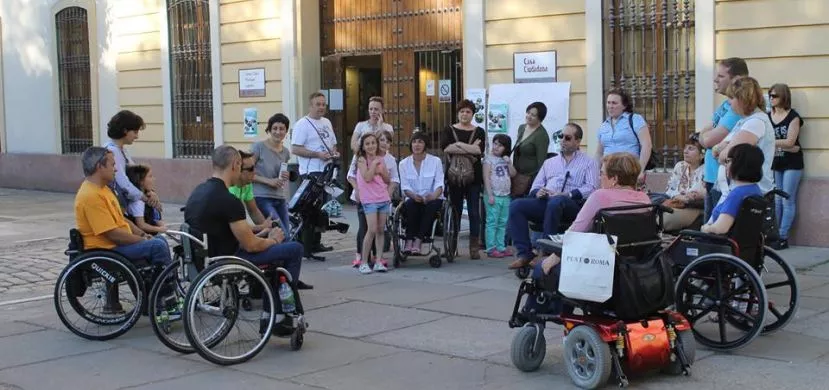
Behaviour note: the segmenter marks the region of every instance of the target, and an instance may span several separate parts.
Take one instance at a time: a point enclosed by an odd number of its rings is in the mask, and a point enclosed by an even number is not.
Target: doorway
[[[354,154],[350,147],[351,139],[357,123],[368,119],[368,103],[370,96],[382,96],[382,57],[378,55],[364,55],[360,56],[343,57],[342,64],[344,71],[343,90],[344,96],[342,130],[342,140],[338,141],[340,155],[345,156],[344,163],[349,165]],[[350,195],[351,188],[347,188]]]

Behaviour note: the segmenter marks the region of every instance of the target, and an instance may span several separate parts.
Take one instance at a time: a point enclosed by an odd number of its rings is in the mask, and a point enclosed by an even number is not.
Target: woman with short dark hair
[[[413,132],[409,145],[412,154],[401,161],[399,166],[400,172],[401,189],[405,198],[403,209],[407,216],[406,237],[404,251],[417,255],[421,254],[421,245],[423,240],[431,236],[431,229],[438,211],[443,203],[444,177],[444,172],[441,160],[436,156],[426,153],[428,146],[428,139],[423,132]]]
[[[145,123],[140,116],[129,110],[122,110],[113,116],[107,125],[107,135],[112,140],[104,146],[113,153],[116,166],[116,177],[111,186],[119,200],[122,210],[127,210],[129,203],[139,200],[155,208],[160,210],[161,204],[155,191],[146,194],[131,183],[126,174],[126,167],[135,163],[125,148],[126,145],[131,145],[139,137],[139,132],[145,128]]]
[[[290,227],[287,204],[289,181],[288,162],[290,158],[290,150],[283,145],[288,132],[290,121],[284,114],[278,113],[270,117],[265,131],[268,136],[265,140],[254,143],[251,147],[251,151],[255,160],[254,164],[253,195],[258,209],[262,212],[264,216],[280,222],[283,231],[290,232]]]
[[[627,152],[638,157],[642,169],[638,179],[640,184],[644,183],[645,170],[649,162],[652,150],[652,141],[647,122],[642,115],[635,113],[632,100],[625,90],[615,89],[608,92],[606,99],[606,110],[607,118],[601,125],[598,131],[598,138],[597,159],[612,153]]]
[[[710,220],[700,228],[702,232],[717,234],[724,234],[728,233],[735,221],[743,200],[750,196],[758,195],[762,197],[763,193],[757,183],[761,181],[764,176],[763,167],[765,159],[763,151],[758,147],[744,142],[733,146],[729,150],[727,159],[725,160],[727,177],[731,182],[731,189],[727,196],[713,209]]]
[[[518,126],[516,142],[513,151],[513,165],[517,173],[512,179],[511,188],[511,194],[513,198],[525,196],[529,192],[533,179],[538,173],[547,157],[550,140],[548,132],[542,124],[547,114],[547,106],[541,102],[534,102],[527,106],[525,113],[525,123]]]

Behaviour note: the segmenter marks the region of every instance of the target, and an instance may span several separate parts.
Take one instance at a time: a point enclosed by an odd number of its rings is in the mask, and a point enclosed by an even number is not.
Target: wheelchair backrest
[[[761,196],[756,195],[748,197],[743,200],[733,225],[728,234],[729,238],[738,244],[739,251],[738,256],[749,264],[756,267],[762,264],[762,250],[764,243],[763,230],[764,222],[768,201]]]
[[[67,249],[65,253],[69,258],[70,261],[76,257],[83,252],[84,248],[84,241],[82,235],[78,229],[72,228],[69,232],[69,241]]]
[[[183,254],[185,263],[193,264],[198,272],[204,269],[204,265],[206,256],[206,250],[197,244],[192,242],[187,236],[181,236],[181,242],[183,249]],[[197,236],[196,232],[186,223],[181,223],[179,230]]]
[[[641,255],[656,244],[661,243],[661,213],[658,205],[644,204],[601,209],[595,217],[592,232],[617,236],[617,252],[622,255],[641,257]]]

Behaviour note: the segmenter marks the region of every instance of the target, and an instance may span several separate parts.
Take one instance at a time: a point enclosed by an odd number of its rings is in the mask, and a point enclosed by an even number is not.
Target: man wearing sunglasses
[[[270,217],[266,218],[259,209],[254,199],[253,190],[254,168],[255,162],[252,154],[244,151],[239,151],[242,159],[242,165],[238,183],[228,188],[231,194],[243,202],[247,211],[255,225],[253,228],[254,233],[258,233],[264,229],[272,227],[272,221]]]
[[[562,222],[574,220],[583,203],[599,186],[599,167],[596,160],[579,150],[584,131],[578,124],[568,123],[563,130],[560,145],[560,154],[546,160],[534,180],[528,197],[513,200],[510,205],[508,228],[519,258],[509,265],[510,270],[530,265],[534,256],[529,235],[529,222],[542,223],[544,237],[559,233]]]

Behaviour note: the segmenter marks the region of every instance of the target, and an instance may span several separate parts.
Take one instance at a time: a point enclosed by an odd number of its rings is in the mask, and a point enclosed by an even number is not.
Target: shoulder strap
[[[456,130],[453,125],[452,127],[450,124],[450,128],[452,132],[454,138],[456,142],[459,142],[458,136],[457,135]]]
[[[633,127],[633,120],[632,120],[634,113],[629,113],[628,119],[629,125],[630,128],[632,132],[637,143],[639,150],[640,155],[641,153],[641,143],[638,137],[637,131]]]
[[[319,130],[316,127],[310,119],[306,116],[304,118],[314,129],[316,133],[320,139],[323,145],[326,149],[330,156],[334,154],[322,137]]]

